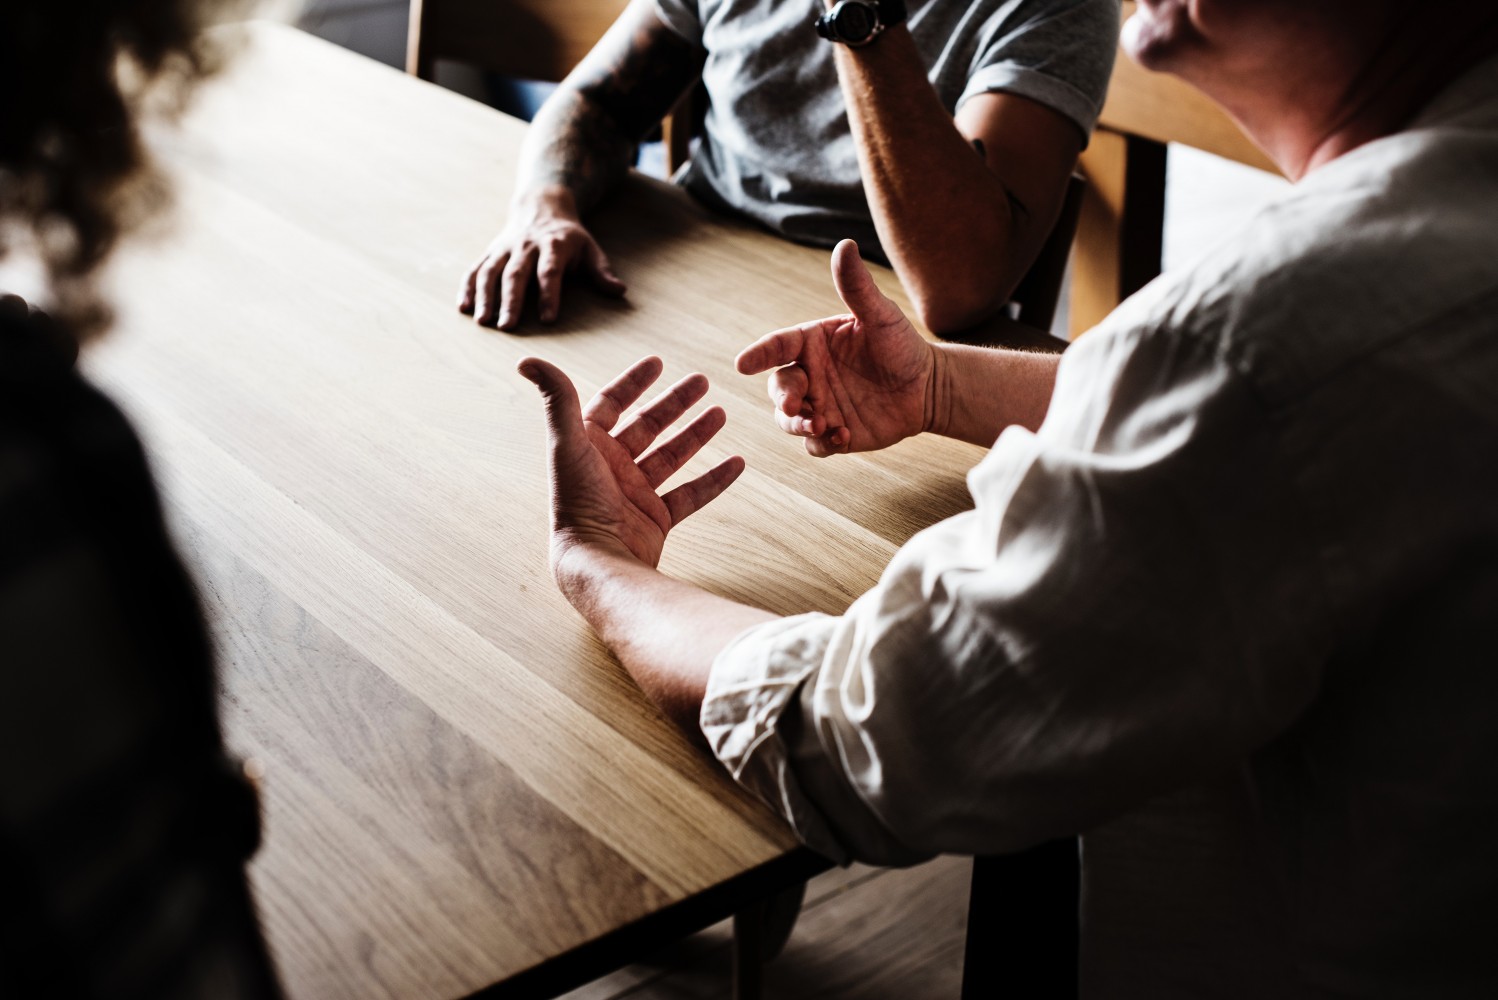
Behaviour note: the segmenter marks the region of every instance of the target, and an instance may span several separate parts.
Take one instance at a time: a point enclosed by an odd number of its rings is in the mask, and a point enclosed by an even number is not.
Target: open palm
[[[681,380],[620,425],[620,418],[658,378],[663,366],[658,358],[648,357],[639,361],[593,397],[584,409],[569,378],[556,366],[536,358],[523,359],[518,370],[541,389],[546,402],[550,447],[553,560],[570,544],[600,544],[625,552],[653,567],[659,563],[667,534],[674,526],[720,494],[743,470],[743,460],[735,457],[663,495],[656,492],[724,426],[724,410],[710,407],[657,447],[650,446],[706,393],[709,383],[700,373]]]
[[[788,433],[805,438],[807,452],[817,456],[881,449],[926,429],[930,419],[933,349],[898,308],[879,291],[852,241],[842,241],[833,252],[832,265],[835,286],[851,313],[814,321],[768,334],[738,355],[737,368],[743,375],[770,371],[769,390],[779,426]]]

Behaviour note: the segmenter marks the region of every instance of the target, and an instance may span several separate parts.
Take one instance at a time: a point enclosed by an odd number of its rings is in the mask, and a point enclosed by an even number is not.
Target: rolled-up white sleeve
[[[1292,480],[1280,466],[1282,423],[1217,352],[1178,334],[1126,327],[1096,331],[1071,348],[1061,365],[1051,410],[1038,434],[1011,427],[968,478],[976,509],[920,532],[898,552],[878,584],[838,618],[811,614],[747,630],[718,656],[700,721],[716,754],[739,780],[780,811],[808,845],[837,861],[907,864],[941,852],[990,853],[1082,831],[1150,794],[1236,759],[1282,730],[1315,695],[1323,662],[1308,631],[1326,602],[1314,556],[1316,541]]]

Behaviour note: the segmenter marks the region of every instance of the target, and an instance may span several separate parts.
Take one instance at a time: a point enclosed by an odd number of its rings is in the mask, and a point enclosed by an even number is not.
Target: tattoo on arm
[[[556,107],[548,109],[547,140],[526,187],[561,186],[572,191],[580,212],[596,204],[607,190],[622,177],[630,163],[633,145],[603,114],[599,109],[577,93],[560,90],[549,101]]]
[[[1001,185],[1010,208],[1011,216],[1021,225],[1027,225],[1031,214],[1028,208],[1020,198],[1006,185]],[[975,137],[970,139],[971,144],[982,160],[986,161],[986,150],[983,140]]]
[[[524,182],[526,188],[560,184],[572,191],[581,212],[592,206],[623,176],[631,162],[636,145],[656,126],[700,75],[706,54],[667,28],[651,11],[632,4],[626,17],[633,17],[633,31],[609,33],[559,88],[532,126],[540,130],[545,140]]]

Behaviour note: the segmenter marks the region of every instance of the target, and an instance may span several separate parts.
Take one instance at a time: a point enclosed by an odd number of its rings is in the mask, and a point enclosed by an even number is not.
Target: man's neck
[[[1289,178],[1296,180],[1360,146],[1402,130],[1452,82],[1479,63],[1498,54],[1498,21],[1491,16],[1449,19],[1438,22],[1406,12],[1361,61],[1361,68],[1348,76],[1341,87],[1286,89],[1277,105],[1247,96],[1241,101],[1225,100],[1225,105]]]
[[[1324,135],[1306,147],[1301,173],[1306,173],[1364,144],[1402,130],[1458,78],[1483,61],[1498,55],[1498,23],[1469,25],[1447,22],[1431,31],[1415,32],[1412,25],[1399,25],[1398,38],[1376,54],[1359,77],[1352,82],[1343,101],[1335,109]]]

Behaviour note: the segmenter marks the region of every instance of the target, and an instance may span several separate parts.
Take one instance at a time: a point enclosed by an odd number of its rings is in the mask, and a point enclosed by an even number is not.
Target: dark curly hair
[[[176,114],[195,83],[219,66],[223,45],[203,28],[223,15],[225,0],[3,0],[0,4],[0,152],[0,258],[21,247],[34,250],[49,280],[54,316],[81,341],[108,325],[109,313],[94,288],[93,276],[121,235],[165,204],[167,187],[151,166],[139,136],[139,123],[146,114]]]

